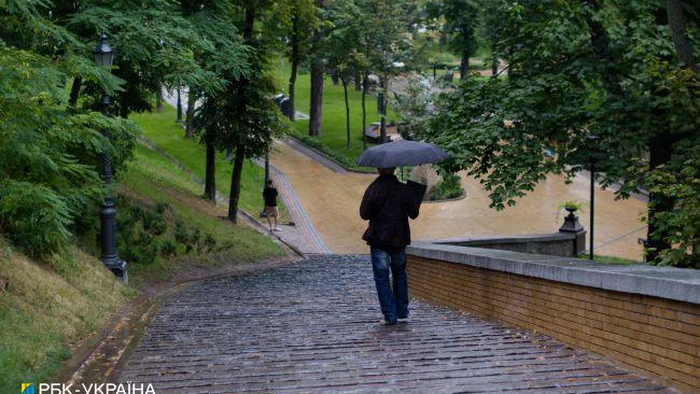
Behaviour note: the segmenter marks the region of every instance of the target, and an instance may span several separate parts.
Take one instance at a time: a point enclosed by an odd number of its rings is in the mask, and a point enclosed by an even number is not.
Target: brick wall
[[[460,309],[488,319],[493,319],[548,335],[570,345],[592,351],[616,360],[640,372],[688,393],[700,393],[700,305],[649,296],[612,291],[536,278],[462,264],[442,261],[408,255],[409,284],[411,295],[425,300]]]

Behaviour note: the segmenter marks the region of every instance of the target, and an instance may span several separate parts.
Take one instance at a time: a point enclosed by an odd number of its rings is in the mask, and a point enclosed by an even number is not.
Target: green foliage
[[[665,240],[674,246],[670,249],[661,251],[659,264],[696,268],[700,269],[700,141],[687,141],[679,148],[680,154],[667,165],[652,172],[650,176],[650,182],[653,186],[648,191],[677,201],[673,210],[659,213],[649,220],[655,221],[661,234],[668,234]]]
[[[477,29],[480,21],[481,15],[480,11],[483,6],[482,1],[470,0],[444,0],[440,1],[427,1],[426,11],[429,17],[436,18],[442,18],[444,22],[441,27],[444,33],[450,34],[449,46],[452,51],[457,54],[461,54],[466,47],[469,53],[474,53],[478,47],[475,35]]]
[[[119,232],[117,241],[120,257],[131,263],[145,265],[158,265],[162,263],[161,259],[168,260],[181,255],[187,255],[195,251],[199,254],[217,252],[224,252],[232,248],[233,244],[217,246],[218,242],[211,234],[206,234],[202,239],[200,227],[190,224],[169,204],[158,202],[152,206],[122,195],[117,199],[117,204],[120,208],[117,218]]]
[[[126,117],[130,113],[151,110],[151,94],[159,94],[163,85],[171,89],[183,86],[195,86],[199,89],[214,91],[223,89],[227,83],[212,68],[206,69],[195,60],[195,53],[217,53],[228,56],[229,68],[242,67],[240,39],[233,45],[221,45],[228,37],[222,39],[220,24],[213,23],[210,31],[199,29],[194,21],[185,17],[180,3],[163,0],[137,0],[127,1],[87,2],[69,18],[69,27],[81,35],[87,43],[95,42],[98,32],[108,32],[110,43],[116,50],[114,74],[126,82],[115,103],[121,116]],[[215,21],[215,17],[198,21],[199,25]],[[214,62],[220,65],[222,61],[220,56],[214,56]],[[229,36],[237,37],[234,30],[230,30]],[[86,93],[99,94],[92,89],[88,89]]]
[[[429,191],[430,200],[441,200],[457,198],[463,195],[464,191],[461,185],[461,178],[456,174],[446,174],[442,176],[442,179]]]
[[[561,203],[557,206],[557,210],[563,210],[563,209],[575,211],[580,211],[585,205],[585,203],[574,200],[569,200]]]
[[[3,142],[0,146],[0,230],[8,234],[11,240],[33,256],[45,256],[63,251],[72,235],[75,221],[100,194],[101,181],[97,173],[103,152],[111,154],[117,172],[125,165],[138,132],[134,125],[126,121],[107,119],[97,113],[73,114],[65,111],[66,95],[62,87],[67,75],[61,71],[54,60],[29,51],[11,48],[0,42],[0,138]],[[115,136],[114,144],[102,135],[103,131]]]
[[[659,23],[658,15],[666,13],[662,3],[651,1],[614,1],[592,6],[586,2],[552,1],[521,1],[491,0],[488,8],[498,15],[490,32],[495,52],[508,61],[509,77],[470,81],[442,100],[439,113],[430,123],[428,137],[446,149],[452,156],[443,166],[452,171],[464,169],[481,181],[490,193],[492,207],[502,209],[532,189],[550,173],[565,173],[570,176],[588,167],[591,159],[595,159],[602,186],[620,183],[618,196],[625,197],[631,192],[655,186],[644,152],[650,149],[655,166],[674,157],[682,161],[686,154],[673,148],[673,144],[688,141],[700,130],[700,92],[697,74],[678,66],[668,26]],[[691,40],[698,44],[698,19],[696,15],[687,22]],[[663,227],[663,215],[650,220],[651,224]],[[667,238],[661,231],[654,231],[653,238]],[[668,157],[655,153],[661,149],[668,150]]]

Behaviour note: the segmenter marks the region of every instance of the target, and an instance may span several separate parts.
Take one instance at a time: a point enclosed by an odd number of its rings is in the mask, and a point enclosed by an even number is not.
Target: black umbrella
[[[444,151],[435,145],[429,143],[416,141],[399,140],[399,141],[385,143],[371,148],[365,151],[357,160],[357,165],[365,167],[388,168],[406,166],[415,166],[442,161],[449,156]]]

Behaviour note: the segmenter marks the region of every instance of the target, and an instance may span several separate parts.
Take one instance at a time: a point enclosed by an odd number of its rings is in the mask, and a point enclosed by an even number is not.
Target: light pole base
[[[125,283],[128,283],[128,274],[127,263],[123,260],[118,258],[107,259],[103,259],[102,261],[106,268],[110,270],[114,275]]]

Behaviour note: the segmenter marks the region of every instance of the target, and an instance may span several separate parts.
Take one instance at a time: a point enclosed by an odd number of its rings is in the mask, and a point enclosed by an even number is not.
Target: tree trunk
[[[164,104],[162,95],[162,91],[158,90],[160,91],[156,92],[156,112],[159,113],[163,113],[164,111]]]
[[[246,152],[244,144],[239,140],[236,146],[236,150],[231,180],[228,210],[228,219],[237,224],[237,215],[241,184],[241,174]],[[245,11],[245,21],[242,30],[242,34],[245,44],[252,45],[252,41],[256,12],[255,3],[248,2]],[[251,80],[245,77],[240,79],[237,88],[239,94],[234,109],[237,113],[246,115],[247,107],[246,97],[244,92]]]
[[[469,45],[465,43],[463,48],[462,50],[460,68],[460,80],[462,81],[466,81],[469,71],[469,63],[470,51],[468,46]]]
[[[647,261],[651,262],[657,259],[661,251],[669,249],[672,245],[664,238],[669,234],[664,234],[655,221],[655,215],[662,212],[668,212],[672,210],[674,205],[674,201],[666,197],[651,193],[649,197],[647,241]],[[651,171],[666,163],[670,160],[674,141],[666,135],[660,134],[651,140],[649,144],[649,166]]]
[[[312,136],[321,136],[322,107],[323,85],[323,64],[319,61],[314,61],[311,66],[311,87],[310,112],[309,135]]]
[[[204,197],[212,202],[216,202],[216,186],[215,173],[216,169],[215,164],[216,156],[216,152],[214,147],[212,143],[206,142],[206,155],[205,174],[205,178]]]
[[[497,56],[493,54],[492,59],[492,65],[491,69],[492,73],[492,77],[496,77],[498,74],[498,67],[500,62],[499,61]]]
[[[624,93],[613,70],[612,64],[616,61],[615,56],[610,47],[610,40],[601,21],[592,17],[589,13],[586,18],[586,22],[591,32],[591,42],[593,50],[597,57],[603,65],[602,76],[607,89],[616,95],[620,96]],[[586,2],[595,12],[599,12],[600,6],[597,0],[587,0]],[[509,78],[511,75],[511,68],[509,68]]]
[[[354,83],[355,91],[361,91],[362,89],[362,77],[360,71],[355,71],[354,78]]]
[[[685,32],[686,30],[686,20],[683,9],[683,0],[666,0],[667,7],[668,21],[675,46],[678,59],[687,67],[696,72],[698,72],[698,66],[695,62],[692,45]]]
[[[193,87],[189,87],[188,92],[187,104],[186,117],[185,126],[186,124],[185,133],[185,138],[192,138],[196,130],[194,122],[194,115],[197,96],[196,90]]]
[[[239,144],[236,149],[236,155],[235,157],[231,180],[231,184],[229,200],[228,217],[233,223],[237,223],[237,213],[240,194],[240,184],[245,152],[243,145]]]
[[[319,28],[313,33],[312,44],[311,79],[310,111],[309,132],[309,136],[320,136],[322,129],[322,107],[323,85],[323,67],[319,45],[322,39],[322,30]],[[323,0],[316,0],[316,5],[319,9],[323,9]]]
[[[295,9],[295,13],[292,18],[291,57],[291,72],[289,80],[289,88],[288,92],[290,109],[290,113],[289,117],[291,121],[295,121],[295,85],[297,77],[297,71],[299,63],[299,42],[298,19],[297,13],[299,9]]]
[[[346,77],[340,76],[340,79],[343,86],[346,111],[346,148],[349,150],[351,147],[350,118],[350,110],[348,98],[348,90],[347,88],[348,82]]]
[[[82,84],[82,76],[79,75],[74,78],[71,89],[69,98],[68,107],[69,112],[75,112],[77,108],[77,103]]]
[[[378,97],[379,102],[380,116],[380,139],[379,143],[382,144],[386,141],[387,132],[386,127],[386,116],[387,110],[386,102],[387,100],[386,95],[388,92],[388,77],[385,73],[380,82],[380,86],[381,92]]]
[[[128,102],[128,95],[131,93],[123,92],[122,92],[119,97],[120,102],[119,109],[119,116],[124,119],[128,118],[129,111]]]
[[[335,69],[331,69],[330,73],[332,85],[336,86],[339,82],[339,72]]]
[[[362,94],[361,98],[362,108],[362,131],[363,151],[366,150],[366,138],[365,134],[366,126],[366,97],[368,86],[368,73],[369,72],[365,71],[363,76],[362,87]]]

